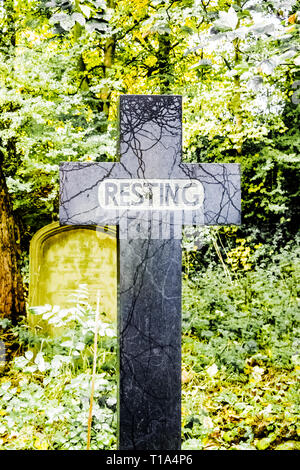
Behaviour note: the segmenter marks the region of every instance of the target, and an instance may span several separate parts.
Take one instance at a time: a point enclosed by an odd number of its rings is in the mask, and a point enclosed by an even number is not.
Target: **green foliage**
[[[298,385],[300,330],[297,306],[299,279],[299,250],[290,248],[275,256],[267,271],[259,266],[249,271],[241,269],[227,277],[223,267],[217,264],[201,274],[194,272],[184,282],[183,297],[182,432],[182,449],[264,449],[295,448],[299,432],[299,389]],[[88,410],[95,325],[95,313],[86,302],[86,287],[81,285],[74,297],[74,306],[68,311],[48,305],[35,308],[35,315],[42,321],[33,330],[25,323],[11,329],[24,352],[15,356],[7,372],[0,380],[0,436],[2,449],[84,449],[86,445]],[[116,446],[116,342],[114,326],[104,317],[100,321],[92,437],[92,449],[110,449]],[[41,333],[42,322],[57,327],[59,335],[54,338]],[[2,324],[2,328],[10,328],[8,324]]]
[[[195,274],[185,287],[185,307],[183,313],[183,327],[186,332],[190,332],[200,341],[195,343],[193,337],[189,341],[193,350],[191,358],[191,365],[196,372],[213,362],[219,367],[225,367],[228,372],[243,373],[247,362],[251,358],[259,364],[266,366],[271,365],[282,368],[293,369],[299,343],[299,313],[297,304],[299,280],[299,250],[293,249],[273,257],[273,261],[266,271],[265,266],[248,271],[240,271],[232,277],[227,276],[222,267],[211,268],[200,274]]]
[[[183,448],[190,449],[219,450],[225,449],[250,450],[297,449],[299,436],[299,360],[300,329],[299,324],[299,245],[290,244],[277,253],[270,254],[266,246],[262,244],[250,254],[251,269],[245,269],[242,263],[236,270],[233,264],[226,265],[216,261],[204,270],[185,268],[187,275],[183,291],[183,391],[182,395],[183,409]],[[211,230],[204,234],[202,250],[209,244],[208,238],[213,239],[216,234]],[[202,253],[201,249],[190,253]],[[234,255],[239,257],[239,252],[233,251]],[[186,240],[185,248],[190,247]]]
[[[42,450],[51,449],[63,449],[67,450],[76,449],[85,449],[87,434],[87,419],[89,406],[90,386],[90,378],[87,372],[74,377],[66,372],[59,374],[55,379],[42,369],[41,355],[36,361],[40,370],[39,374],[35,373],[32,378],[32,367],[27,366],[23,372],[17,375],[12,373],[11,376],[17,386],[13,386],[11,381],[4,382],[0,387],[1,403],[1,422],[0,429],[2,449],[38,449]],[[108,449],[115,444],[115,421],[114,412],[116,400],[114,382],[107,378],[106,373],[97,373],[95,382],[96,388],[95,400],[93,408],[93,422],[92,449]],[[54,371],[56,366],[52,365],[50,370]],[[23,367],[17,363],[15,367]]]
[[[85,449],[87,440],[87,424],[91,386],[91,374],[93,355],[92,347],[95,333],[95,313],[86,302],[86,286],[81,286],[74,296],[74,307],[70,313],[56,306],[42,306],[35,309],[35,313],[51,325],[62,329],[61,334],[53,338],[40,333],[37,323],[34,332],[29,330],[25,322],[12,330],[25,351],[23,355],[14,357],[8,377],[0,383],[1,422],[0,420],[1,449]],[[116,444],[116,377],[115,373],[116,363],[116,333],[113,325],[101,320],[98,329],[99,338],[93,409],[93,429],[91,443],[91,449],[109,449]]]
[[[58,218],[58,164],[66,160],[115,160],[117,144],[116,125],[118,96],[122,93],[179,93],[184,97],[184,152],[186,161],[210,162],[229,161],[241,162],[242,167],[244,236],[251,235],[256,243],[265,243],[275,237],[279,243],[292,239],[297,229],[298,207],[297,167],[299,148],[299,102],[298,98],[299,64],[299,3],[292,0],[281,5],[277,1],[262,2],[202,2],[198,1],[164,2],[151,0],[79,1],[42,0],[38,2],[17,3],[11,10],[7,1],[0,20],[4,34],[1,38],[0,97],[0,151],[16,213],[20,221],[23,249],[28,250],[30,236],[43,225]]]
[[[29,242],[35,231],[58,217],[58,167],[61,161],[114,161],[117,157],[117,100],[121,93],[140,94],[171,93],[184,95],[183,131],[184,159],[189,162],[239,162],[242,169],[242,205],[243,223],[240,228],[208,227],[187,230],[184,239],[183,267],[184,289],[183,329],[183,449],[296,449],[299,390],[295,386],[299,360],[299,320],[296,308],[299,256],[296,249],[299,214],[299,59],[300,1],[235,1],[87,0],[47,0],[22,2],[6,0],[0,8],[0,159],[21,231],[22,275],[27,283]],[[2,449],[85,449],[95,313],[86,305],[83,287],[76,295],[73,309],[66,311],[54,306],[44,306],[36,310],[36,317],[61,330],[57,338],[50,337],[24,323],[12,328],[4,319],[0,325],[5,340],[19,342],[8,351],[16,357],[1,379],[0,437]],[[93,420],[92,448],[110,448],[115,446],[115,379],[116,354],[111,325],[103,317],[100,330],[95,413]]]

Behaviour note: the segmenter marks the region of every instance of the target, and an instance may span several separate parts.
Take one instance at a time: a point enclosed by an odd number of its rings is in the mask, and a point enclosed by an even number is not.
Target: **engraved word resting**
[[[112,179],[103,181],[99,184],[98,193],[98,198],[100,206],[107,209],[128,209],[151,210],[159,209],[162,210],[194,210],[201,209],[203,205],[204,195],[204,191],[202,183],[194,179],[189,180],[177,179],[172,180],[166,179],[149,179],[145,180],[137,179]]]

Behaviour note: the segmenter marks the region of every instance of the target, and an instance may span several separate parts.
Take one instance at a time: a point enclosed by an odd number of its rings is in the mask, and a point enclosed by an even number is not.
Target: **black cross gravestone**
[[[240,170],[238,164],[186,164],[181,162],[182,142],[182,105],[180,96],[156,95],[152,96],[136,95],[128,95],[120,97],[120,162],[73,162],[63,163],[60,168],[60,224],[114,224],[119,226],[118,257],[119,300],[118,317],[119,355],[119,394],[118,407],[119,429],[119,450],[179,450],[181,441],[181,276],[182,270],[181,247],[182,225],[199,225],[240,224]]]

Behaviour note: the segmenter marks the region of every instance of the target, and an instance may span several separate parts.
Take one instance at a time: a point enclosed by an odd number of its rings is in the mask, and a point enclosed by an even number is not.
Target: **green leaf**
[[[14,360],[14,367],[17,369],[24,369],[24,368],[27,364],[28,363],[28,359],[23,356],[19,356],[21,357],[16,357]]]
[[[221,31],[228,31],[236,29],[239,20],[236,12],[233,7],[230,7],[228,11],[229,12],[221,11],[219,13],[219,19],[214,22],[214,26]]]
[[[104,21],[98,20],[94,20],[94,19],[86,23],[86,30],[91,33],[95,31],[97,31],[101,33],[104,33],[108,31],[108,25]]]
[[[256,442],[256,448],[259,450],[264,450],[270,447],[271,443],[276,439],[276,436],[273,434],[270,435],[270,436],[263,438]]]
[[[51,305],[47,304],[46,305],[40,306],[34,306],[29,308],[30,313],[32,313],[36,315],[41,315],[50,311],[51,311],[52,307]]]
[[[188,34],[194,34],[194,33],[193,29],[189,27],[184,25],[184,26],[181,27],[181,31],[182,31]]]
[[[183,442],[182,447],[183,450],[202,450],[203,448],[203,446],[201,440],[199,439],[191,438],[193,439],[188,439]]]
[[[237,15],[239,19],[250,18],[252,18],[251,12],[248,10],[240,10],[242,11],[238,11]]]
[[[60,21],[60,26],[66,31],[70,31],[71,29],[75,24],[75,20],[67,15],[65,16],[67,17]]]
[[[255,76],[248,82],[248,88],[254,91],[256,91],[260,89],[263,85],[263,78],[259,75]]]
[[[33,357],[33,352],[29,350],[27,351],[26,351],[24,355],[25,355],[26,359],[28,359],[30,361]]]
[[[266,23],[260,23],[258,24],[253,26],[249,28],[249,32],[250,31],[256,36],[258,36],[266,34],[271,34],[275,29],[275,25],[272,23],[264,24]]]
[[[84,5],[80,4],[79,7],[81,11],[86,18],[90,18],[92,12],[92,8],[86,5]]]
[[[84,26],[86,22],[85,18],[81,13],[77,12],[76,12],[74,13],[73,13],[71,17],[72,19],[73,20],[82,26]]]
[[[201,60],[195,64],[192,65],[189,69],[191,70],[195,68],[208,68],[212,67],[212,61],[208,59],[203,59]]]
[[[294,50],[288,50],[290,51],[286,51],[284,54],[277,56],[273,56],[276,61],[278,65],[282,64],[286,61],[294,57],[298,53]]]
[[[259,68],[262,72],[263,73],[267,75],[271,75],[273,72],[276,66],[276,64],[274,60],[272,59],[267,59],[260,63]]]

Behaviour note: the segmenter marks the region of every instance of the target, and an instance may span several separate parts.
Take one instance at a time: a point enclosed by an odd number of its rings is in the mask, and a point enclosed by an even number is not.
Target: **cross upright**
[[[60,224],[65,225],[101,224],[118,226],[118,328],[119,348],[118,425],[118,447],[123,450],[179,450],[181,440],[181,291],[182,257],[181,249],[182,225],[216,225],[239,224],[241,216],[240,168],[238,164],[189,164],[181,162],[182,146],[182,101],[180,96],[166,95],[125,95],[120,97],[120,162],[66,162],[60,166]]]

